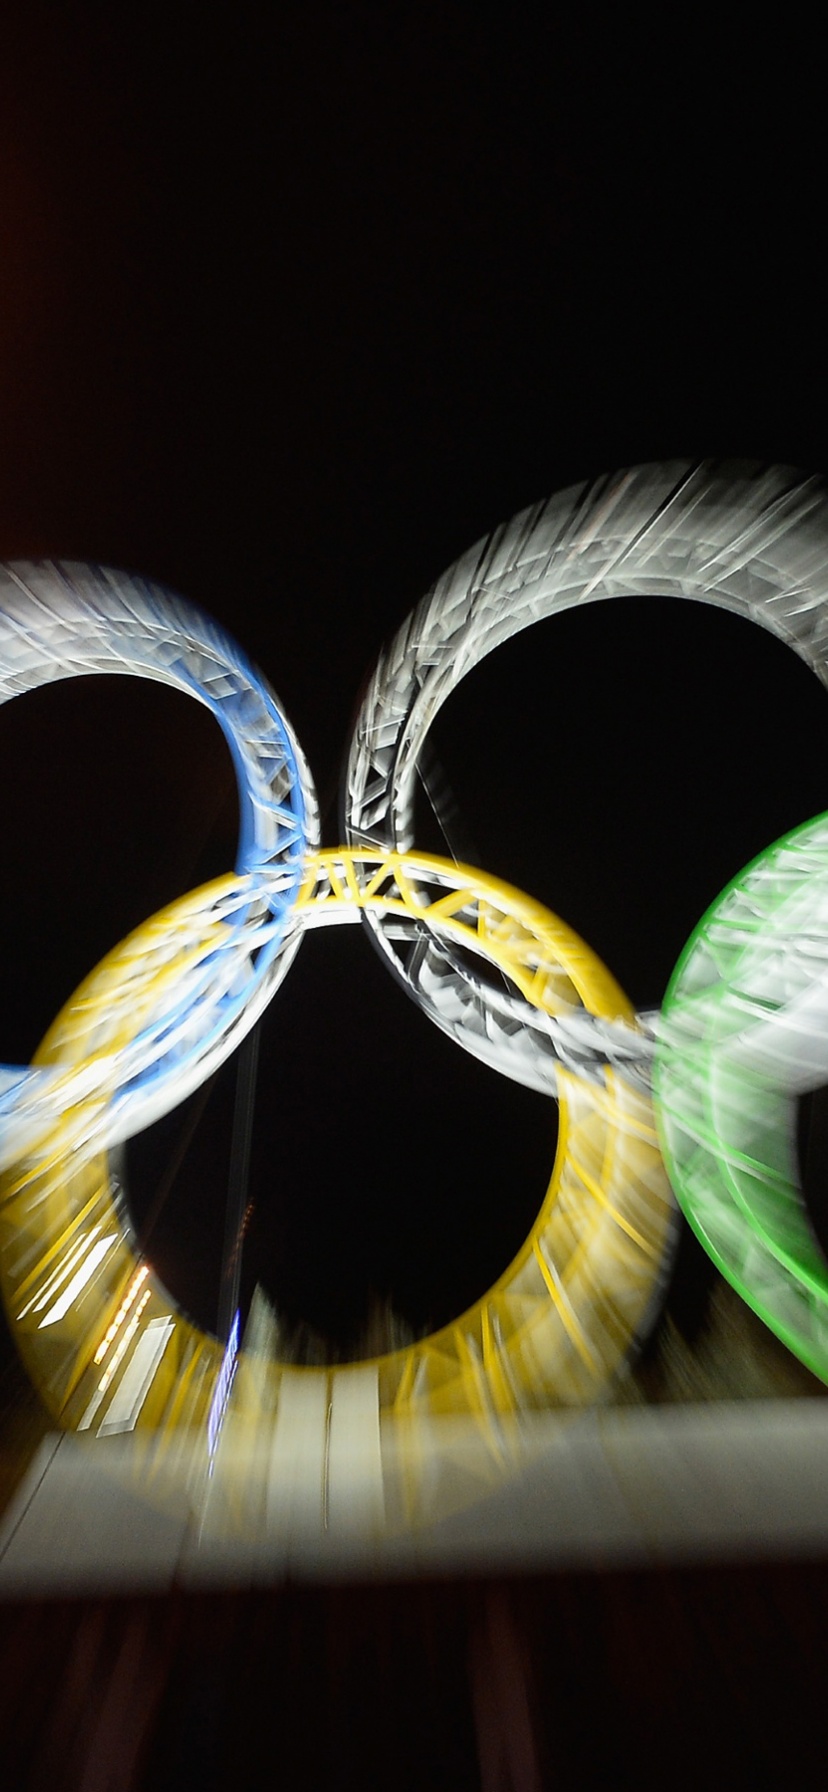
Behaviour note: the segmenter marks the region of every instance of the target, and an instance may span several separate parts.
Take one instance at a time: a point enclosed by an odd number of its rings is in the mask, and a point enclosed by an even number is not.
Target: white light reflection
[[[54,1324],[63,1318],[77,1297],[89,1281],[109,1249],[117,1240],[117,1234],[111,1234],[97,1241],[90,1251],[86,1261],[77,1272],[53,1306],[40,1322],[39,1330]]]

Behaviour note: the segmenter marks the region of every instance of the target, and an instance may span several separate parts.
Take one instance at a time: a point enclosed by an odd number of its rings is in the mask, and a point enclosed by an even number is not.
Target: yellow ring
[[[318,1368],[287,1367],[240,1354],[228,1416],[235,1438],[252,1443],[277,1426],[279,1407],[298,1397],[327,1414],[349,1388],[373,1386],[378,1425],[393,1419],[418,1429],[437,1415],[473,1416],[493,1440],[499,1416],[552,1403],[577,1405],[600,1396],[632,1346],[656,1297],[675,1215],[647,1096],[610,1068],[596,1085],[559,1070],[559,1138],[550,1185],[527,1241],[493,1287],[454,1322],[419,1342],[366,1363]],[[87,1128],[83,1102],[60,1116],[0,1183],[0,1282],[13,1333],[33,1381],[53,1415],[67,1429],[99,1433],[150,1430],[168,1441],[204,1428],[223,1363],[222,1345],[187,1319],[137,1251],[119,1189],[113,1187],[105,1153],[84,1156],[82,1140],[101,1101],[99,1081]],[[398,912],[460,941],[506,973],[535,1007],[554,1015],[582,1006],[597,1017],[634,1023],[632,1005],[585,943],[539,903],[484,874],[428,855],[339,849],[312,856],[297,905],[294,930],[371,908]],[[39,1065],[105,1060],[136,1024],[123,995],[147,938],[173,925],[188,896],[150,920],[105,958],[59,1015],[35,1056]],[[221,921],[203,942],[205,954],[221,943]]]

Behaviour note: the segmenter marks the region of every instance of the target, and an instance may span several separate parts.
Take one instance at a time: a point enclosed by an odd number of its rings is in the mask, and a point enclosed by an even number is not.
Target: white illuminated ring
[[[828,680],[828,502],[824,484],[783,469],[678,461],[631,469],[567,490],[522,513],[477,543],[439,579],[381,654],[360,711],[351,744],[344,801],[344,834],[351,843],[405,851],[411,846],[415,772],[428,731],[449,694],[489,652],[535,622],[578,605],[617,596],[684,597],[717,605],[763,625],[794,649],[825,684]],[[646,1046],[624,1033],[587,1020],[575,1039],[555,1032],[513,992],[486,987],[449,947],[428,943],[405,962],[386,920],[366,912],[373,939],[410,994],[433,1020],[471,1052],[526,1085],[552,1093],[558,1063],[587,1075],[608,1060],[629,1071]]]

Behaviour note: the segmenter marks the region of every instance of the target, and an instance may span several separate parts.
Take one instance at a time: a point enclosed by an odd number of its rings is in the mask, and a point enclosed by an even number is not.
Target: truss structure
[[[719,605],[769,628],[799,654],[824,682],[828,682],[828,498],[823,483],[777,468],[678,462],[634,468],[565,491],[520,514],[475,545],[442,576],[399,630],[378,660],[353,732],[344,793],[344,832],[350,843],[404,851],[411,847],[415,775],[428,730],[452,690],[493,649],[533,623],[569,608],[617,596],[683,597]],[[553,1091],[560,1060],[586,1073],[589,1061],[625,1063],[601,1024],[585,1023],[575,1056],[561,1056],[562,1040],[515,990],[495,1001],[452,948],[434,941],[402,970],[386,919],[366,911],[373,940],[423,1010],[464,1045],[506,1074],[537,1089]]]
[[[100,1143],[126,1138],[175,1106],[225,1058],[253,1024],[287,969],[290,957],[280,951],[290,909],[302,878],[306,850],[318,837],[317,803],[304,758],[269,686],[228,635],[202,613],[154,583],[105,569],[69,563],[21,563],[0,568],[0,702],[60,678],[112,672],[150,678],[177,688],[209,708],[225,734],[238,775],[240,832],[235,878],[178,906],[174,930],[169,922],[145,937],[146,958],[122,965],[121,983],[110,990],[128,1045],[111,1041],[109,1058],[96,1051],[69,1076],[16,1067],[0,1067],[0,1165],[24,1154],[57,1108],[71,1110],[82,1096],[99,1095]]]

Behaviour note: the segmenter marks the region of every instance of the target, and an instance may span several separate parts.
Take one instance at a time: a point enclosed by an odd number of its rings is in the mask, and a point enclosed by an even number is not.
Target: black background
[[[323,839],[337,838],[337,783],[359,692],[380,645],[446,564],[499,521],[559,487],[643,459],[734,455],[826,472],[823,135],[806,83],[813,52],[778,25],[758,58],[737,35],[704,37],[676,17],[659,45],[617,13],[566,21],[505,8],[169,8],[162,23],[136,9],[30,10],[4,28],[0,68],[0,555],[84,558],[151,574],[217,615],[272,679],[308,755],[323,804]],[[783,646],[749,625],[701,608],[633,599],[555,620],[498,652],[451,700],[434,731],[434,750],[454,799],[457,848],[555,908],[597,949],[640,1008],[657,1005],[686,935],[729,876],[784,829],[828,807],[828,705],[815,680]],[[415,1328],[441,1322],[482,1291],[521,1241],[543,1192],[555,1149],[552,1106],[467,1059],[406,1003],[355,929],[311,937],[264,1022],[243,1279],[245,1301],[260,1279],[283,1311],[349,1348],[375,1295],[388,1296]],[[0,1060],[23,1062],[75,985],[117,939],[172,897],[233,863],[236,811],[230,758],[210,717],[180,696],[134,680],[97,680],[36,693],[3,711]],[[151,1237],[150,1256],[182,1303],[206,1324],[216,1323],[235,1075],[233,1064],[220,1075]],[[150,1211],[190,1114],[182,1110],[128,1150],[131,1198],[137,1222]],[[440,836],[423,802],[417,840],[436,849]],[[681,1270],[690,1292],[708,1284],[691,1252]]]

